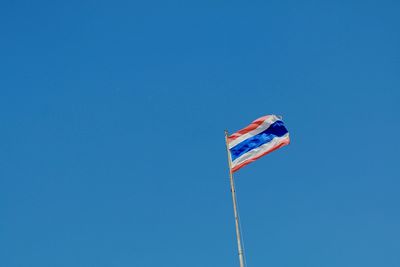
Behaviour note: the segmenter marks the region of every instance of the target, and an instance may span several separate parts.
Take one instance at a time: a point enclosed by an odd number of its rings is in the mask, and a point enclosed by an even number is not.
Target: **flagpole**
[[[236,233],[237,238],[238,252],[240,267],[244,267],[244,254],[242,246],[240,231],[239,226],[239,215],[237,209],[237,202],[235,188],[233,174],[231,164],[231,155],[229,150],[228,141],[228,132],[229,131],[225,130],[225,139],[227,152],[229,169],[230,183],[233,205],[235,221]]]

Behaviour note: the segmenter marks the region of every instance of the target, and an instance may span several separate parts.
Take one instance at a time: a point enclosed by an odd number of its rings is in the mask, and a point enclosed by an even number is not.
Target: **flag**
[[[229,136],[228,135],[227,142],[229,152],[231,156],[231,169],[233,173],[248,164],[277,149],[290,143],[289,133],[285,127],[283,121],[277,115],[267,115],[254,121],[248,126]]]

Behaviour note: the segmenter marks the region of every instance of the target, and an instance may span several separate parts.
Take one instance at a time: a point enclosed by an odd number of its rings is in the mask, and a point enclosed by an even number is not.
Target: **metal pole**
[[[228,132],[229,131],[225,130],[225,136],[226,146],[228,158],[229,172],[230,178],[230,182],[232,197],[234,213],[236,230],[237,241],[238,249],[238,253],[240,265],[240,267],[244,267],[244,256],[241,239],[239,227],[239,218],[237,208],[237,204],[235,188],[234,183],[233,174],[231,166],[231,155],[229,150],[228,141]]]

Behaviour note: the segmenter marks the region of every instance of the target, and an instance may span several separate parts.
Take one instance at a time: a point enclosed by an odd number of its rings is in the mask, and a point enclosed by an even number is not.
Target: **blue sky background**
[[[281,114],[291,134],[292,143],[239,171],[236,180],[248,266],[301,267],[400,267],[400,173],[399,168],[400,102],[400,5],[398,1],[178,1],[19,1],[3,0],[0,4],[0,121],[0,266],[75,267],[238,266],[223,130],[236,131],[264,114]]]

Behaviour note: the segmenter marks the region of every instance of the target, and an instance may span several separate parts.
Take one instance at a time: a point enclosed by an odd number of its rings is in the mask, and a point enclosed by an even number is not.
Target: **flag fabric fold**
[[[231,158],[231,169],[233,173],[246,165],[275,150],[290,143],[289,133],[285,127],[283,122],[277,115],[266,115],[252,122],[251,124],[228,137],[228,147]]]

